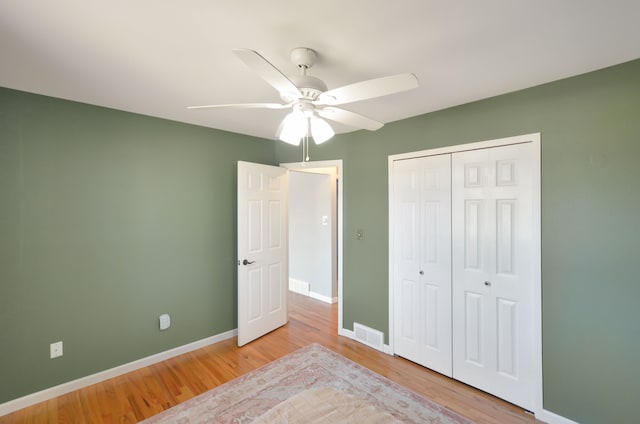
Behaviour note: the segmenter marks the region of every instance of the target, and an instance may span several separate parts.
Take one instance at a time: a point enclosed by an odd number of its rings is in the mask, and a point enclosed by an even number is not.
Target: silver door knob
[[[484,285],[488,287],[492,286],[491,285],[491,282],[489,281],[484,281]]]
[[[422,270],[420,270],[419,273],[420,275],[424,275],[424,271]]]

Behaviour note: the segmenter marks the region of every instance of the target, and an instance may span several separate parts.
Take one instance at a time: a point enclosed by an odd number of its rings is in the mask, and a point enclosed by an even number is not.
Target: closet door
[[[451,182],[450,154],[397,161],[393,165],[394,178],[393,223],[395,231],[393,236],[394,268],[393,276],[394,320],[394,350],[396,354],[448,376],[452,376],[451,329]]]
[[[513,145],[458,153],[452,155],[452,196],[453,358],[453,377],[532,411],[534,403],[534,366],[533,361],[534,321],[534,272],[532,260],[533,197],[532,148],[531,143]]]

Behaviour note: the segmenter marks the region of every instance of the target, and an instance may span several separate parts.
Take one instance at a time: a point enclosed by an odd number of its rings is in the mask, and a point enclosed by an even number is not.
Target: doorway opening
[[[289,237],[290,243],[289,250],[290,288],[295,292],[303,293],[327,303],[338,303],[338,333],[342,334],[342,280],[343,258],[343,235],[342,224],[343,220],[342,177],[343,167],[342,160],[332,160],[301,163],[284,163],[279,165],[290,170],[289,182],[290,186],[289,205],[290,214]]]

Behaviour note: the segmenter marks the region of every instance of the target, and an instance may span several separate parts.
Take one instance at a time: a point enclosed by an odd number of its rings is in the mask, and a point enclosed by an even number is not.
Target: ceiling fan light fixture
[[[324,120],[316,116],[310,117],[311,134],[316,144],[321,144],[330,139],[335,135],[335,133],[331,126]]]
[[[300,144],[302,138],[306,136],[308,131],[308,119],[300,110],[294,110],[284,118],[279,127],[277,135],[280,140],[289,144],[296,146]]]
[[[234,49],[233,53],[246,65],[257,73],[263,80],[276,89],[285,103],[253,103],[192,106],[188,109],[225,108],[247,109],[251,108],[284,109],[292,108],[292,112],[282,119],[275,136],[286,143],[298,146],[304,141],[303,150],[308,161],[308,140],[311,136],[318,145],[332,138],[336,134],[326,119],[358,129],[373,131],[380,129],[384,124],[368,117],[336,106],[362,101],[398,93],[417,88],[419,84],[417,77],[410,73],[399,74],[362,81],[331,89],[320,79],[307,74],[308,69],[314,65],[318,56],[314,50],[304,47],[298,47],[291,52],[291,59],[300,70],[300,75],[288,77],[256,51],[248,49]]]

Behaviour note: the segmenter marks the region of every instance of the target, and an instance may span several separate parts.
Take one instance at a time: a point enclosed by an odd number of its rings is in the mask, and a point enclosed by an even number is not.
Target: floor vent
[[[304,281],[298,280],[291,278],[289,280],[289,290],[293,292],[309,296],[310,286],[310,284]]]
[[[384,351],[383,342],[384,344],[384,335],[382,332],[358,323],[354,323],[354,332],[356,340],[380,351]]]

